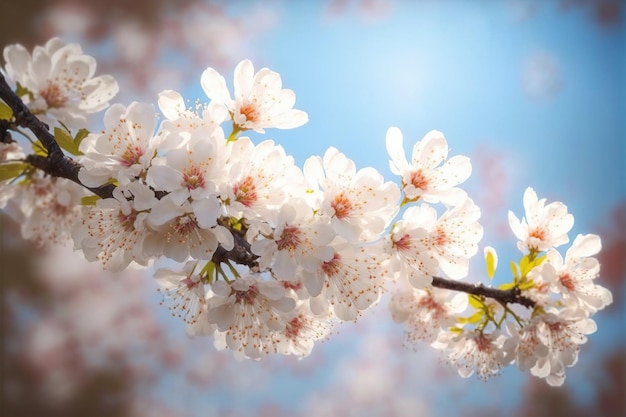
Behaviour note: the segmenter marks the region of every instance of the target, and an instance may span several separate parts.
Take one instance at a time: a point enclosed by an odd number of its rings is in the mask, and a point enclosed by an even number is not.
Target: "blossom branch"
[[[28,128],[39,139],[49,154],[45,157],[38,155],[27,155],[26,162],[52,176],[64,178],[68,179],[88,189],[95,194],[102,198],[111,198],[115,185],[109,184],[94,188],[87,187],[82,184],[78,177],[78,173],[82,166],[77,162],[65,155],[49,130],[47,125],[35,116],[11,88],[6,81],[4,75],[0,73],[0,98],[11,108],[15,122],[13,125]],[[8,135],[7,130],[11,127],[10,123],[0,125],[2,132],[1,136],[4,137]]]
[[[434,287],[456,291],[475,295],[490,298],[504,304],[516,303],[532,309],[536,303],[531,299],[521,294],[521,290],[519,288],[515,287],[509,290],[503,290],[495,288],[486,287],[482,283],[474,284],[445,279],[438,277],[433,277],[432,285]]]

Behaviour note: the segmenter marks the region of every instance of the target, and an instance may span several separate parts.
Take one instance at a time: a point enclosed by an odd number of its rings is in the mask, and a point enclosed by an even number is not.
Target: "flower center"
[[[572,277],[569,273],[564,273],[559,276],[559,281],[563,287],[564,287],[570,291],[574,291],[575,289],[575,285],[574,281]]]
[[[129,167],[135,164],[139,163],[140,158],[144,153],[143,149],[136,145],[129,144],[121,157],[121,164],[125,167]]]
[[[541,228],[536,228],[529,232],[529,237],[535,238],[542,241],[545,239],[546,235],[545,231]]]
[[[181,216],[176,219],[176,221],[172,227],[176,234],[180,236],[189,236],[192,232],[198,228],[198,225],[195,219],[189,216]]]
[[[244,115],[246,119],[246,121],[250,122],[255,123],[259,121],[259,113],[254,105],[248,103],[241,106],[239,110],[240,114]]]
[[[438,227],[436,231],[436,233],[433,240],[434,244],[438,246],[442,246],[446,244],[448,240],[447,235],[444,229],[440,227]]]
[[[400,251],[409,250],[411,241],[409,233],[404,235],[400,239],[396,241],[392,241],[392,245]]]
[[[189,190],[200,188],[205,188],[205,181],[203,173],[198,166],[193,165],[189,168],[185,168],[183,171],[183,185]]]
[[[429,182],[427,178],[423,175],[423,173],[421,169],[420,169],[415,172],[412,172],[410,176],[410,183],[416,188],[424,190],[428,187]]]
[[[242,204],[247,207],[251,207],[253,203],[257,201],[258,197],[256,192],[256,188],[254,184],[251,176],[247,176],[246,178],[237,184],[235,184],[233,188],[233,192],[235,195],[235,199]]]
[[[255,299],[258,294],[258,289],[253,285],[244,291],[238,290],[240,291],[235,291],[235,301],[236,303],[249,305],[253,304]]]
[[[347,198],[343,192],[341,194],[337,195],[331,205],[335,212],[335,216],[339,219],[343,219],[349,216],[353,208],[351,201]]]
[[[300,316],[295,317],[290,321],[287,323],[286,328],[286,336],[291,339],[295,339],[304,325],[304,320],[302,319],[302,315],[298,315]]]
[[[340,270],[340,264],[341,258],[339,254],[335,253],[333,257],[334,258],[327,262],[323,262],[322,269],[327,276],[332,276],[338,274]]]
[[[68,102],[68,98],[61,90],[58,84],[53,83],[49,83],[46,89],[40,91],[40,94],[45,101],[49,109],[54,108],[61,108]]]
[[[277,242],[277,246],[278,250],[287,250],[291,252],[296,249],[301,242],[300,236],[301,232],[297,227],[293,226],[288,226],[284,228],[284,229],[279,240]]]

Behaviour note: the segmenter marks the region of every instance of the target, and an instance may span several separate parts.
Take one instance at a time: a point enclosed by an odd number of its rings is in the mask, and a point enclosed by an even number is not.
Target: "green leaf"
[[[469,304],[473,307],[477,309],[481,309],[484,307],[484,303],[479,296],[474,295],[469,293],[468,297],[469,301]]]
[[[39,139],[38,141],[32,142],[32,149],[35,155],[46,157],[48,155],[47,151],[44,146]]]
[[[74,140],[69,133],[60,128],[56,127],[54,130],[54,138],[61,148],[74,155],[82,155],[82,152],[79,151],[78,146],[74,141]]]
[[[88,195],[90,196],[86,196],[81,199],[81,205],[85,206],[89,206],[97,204],[96,203],[96,201],[100,199],[100,197],[96,195]]]
[[[535,282],[532,280],[526,280],[519,285],[520,290],[524,291],[532,288],[535,286]]]
[[[482,311],[478,311],[470,316],[466,318],[459,318],[456,320],[460,323],[468,323],[473,324],[477,323],[481,321],[484,315],[484,311],[480,310]]]
[[[508,290],[513,288],[516,286],[515,282],[510,282],[512,283],[507,283],[501,284],[498,288],[502,290]]]
[[[18,97],[22,97],[26,95],[32,100],[34,100],[34,96],[33,94],[30,90],[23,86],[18,82],[17,85],[16,94]]]
[[[81,128],[76,134],[74,138],[74,142],[77,148],[79,147],[83,139],[89,135],[90,131],[85,128]]]
[[[512,274],[515,280],[518,280],[519,278],[519,273],[517,265],[515,262],[511,261],[510,264]]]
[[[5,103],[4,102],[0,102],[0,120],[11,120],[13,116],[13,112],[11,108]]]
[[[495,272],[497,264],[497,260],[495,252],[492,248],[486,248],[485,253],[485,258],[487,269],[487,273],[490,280],[493,279]]]
[[[15,178],[20,175],[28,169],[31,168],[29,164],[21,162],[12,163],[6,163],[0,164],[0,180],[7,180]]]

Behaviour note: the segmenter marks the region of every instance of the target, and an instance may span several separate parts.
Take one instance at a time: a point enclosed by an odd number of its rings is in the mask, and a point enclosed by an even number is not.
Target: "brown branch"
[[[78,173],[82,166],[77,162],[65,155],[49,130],[48,126],[34,115],[23,102],[19,96],[12,90],[6,81],[4,75],[0,72],[0,98],[12,109],[15,127],[19,126],[29,129],[41,142],[49,154],[45,157],[37,155],[27,155],[26,162],[52,176],[66,178],[88,189],[95,194],[102,198],[112,198],[112,191],[116,187],[110,184],[95,188],[85,187],[78,178]],[[3,124],[0,128],[3,128],[2,137],[9,134],[7,130],[10,126]]]
[[[521,294],[521,290],[519,288],[515,287],[509,290],[502,290],[495,288],[487,287],[480,283],[478,284],[474,284],[445,279],[438,277],[433,277],[432,285],[434,287],[472,294],[493,299],[501,303],[508,304],[514,303],[522,305],[528,308],[533,308],[536,303],[531,299]]]

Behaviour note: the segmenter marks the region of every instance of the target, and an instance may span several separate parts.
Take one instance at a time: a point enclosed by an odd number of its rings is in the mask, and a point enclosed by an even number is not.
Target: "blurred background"
[[[405,0],[239,1],[91,0],[23,0],[3,3],[0,15],[0,46],[19,42],[30,49],[54,36],[80,43],[85,52],[98,58],[98,73],[115,75],[122,90],[116,101],[127,104],[134,100],[155,102],[161,89],[178,89],[187,98],[205,100],[198,78],[208,65],[218,69],[232,85],[232,70],[243,57],[252,59],[257,69],[266,66],[281,74],[284,86],[297,92],[296,107],[309,113],[310,122],[299,130],[270,131],[262,138],[273,138],[301,163],[335,145],[360,167],[373,166],[391,180],[384,140],[389,125],[403,130],[407,150],[431,128],[444,131],[453,153],[471,156],[474,171],[465,188],[483,210],[484,244],[496,247],[502,264],[495,277],[507,278],[507,263],[520,257],[506,219],[509,208],[521,217],[523,189],[531,185],[541,197],[565,202],[577,220],[571,234],[596,233],[602,237],[600,284],[613,290],[614,304],[595,315],[599,329],[582,348],[578,365],[568,370],[565,384],[557,389],[512,367],[486,383],[473,378],[463,380],[427,346],[403,347],[403,329],[392,322],[386,307],[387,296],[355,324],[346,323],[302,361],[286,356],[238,363],[229,352],[216,352],[210,339],[187,339],[182,324],[161,307],[151,276],[135,270],[118,276],[103,274],[97,265],[84,265],[66,252],[40,253],[19,238],[19,227],[5,216],[0,217],[1,331],[2,351],[0,414],[4,416],[393,416],[583,416],[616,417],[626,415],[626,304],[626,59],[625,4],[622,0]],[[481,278],[482,259],[476,259],[469,280]],[[101,114],[92,120],[91,129],[101,129]]]

